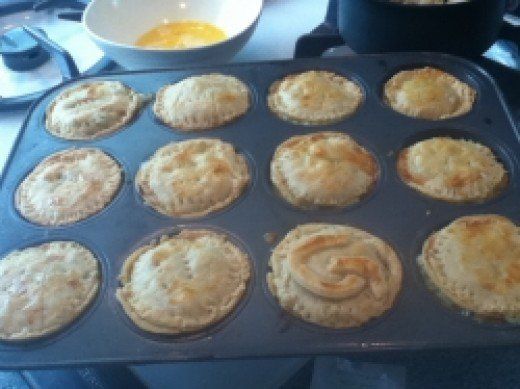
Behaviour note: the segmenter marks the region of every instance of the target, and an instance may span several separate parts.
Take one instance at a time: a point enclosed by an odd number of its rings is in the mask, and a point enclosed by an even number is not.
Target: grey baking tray
[[[102,262],[102,287],[92,306],[77,320],[61,332],[38,341],[22,343],[0,343],[0,367],[10,368],[103,363],[136,363],[201,359],[276,356],[475,346],[520,345],[520,328],[513,325],[482,323],[443,304],[426,286],[415,264],[415,259],[426,236],[459,216],[478,213],[500,213],[520,222],[519,136],[496,83],[482,69],[467,61],[444,55],[413,53],[241,64],[173,71],[147,71],[109,74],[80,80],[106,79],[119,80],[142,93],[152,94],[162,86],[190,75],[216,71],[237,76],[250,86],[253,96],[252,108],[239,120],[214,130],[187,134],[170,129],[154,119],[149,103],[134,121],[115,134],[95,141],[64,141],[47,133],[44,124],[45,107],[69,82],[47,93],[33,106],[23,127],[0,184],[0,254],[53,239],[77,240],[92,250]],[[347,223],[366,230],[388,241],[398,252],[404,267],[404,281],[395,305],[388,313],[360,328],[331,330],[305,323],[283,312],[267,290],[265,279],[272,244],[264,240],[264,233],[275,232],[280,240],[292,227],[305,222]],[[173,233],[183,226],[214,228],[228,233],[250,255],[254,272],[247,294],[235,312],[222,322],[202,333],[177,337],[153,336],[138,330],[126,317],[114,296],[119,271],[126,256],[139,246],[165,233]],[[179,219],[163,216],[144,205],[134,188],[134,177],[140,164],[167,142],[203,136],[217,137],[230,142],[247,155],[253,179],[251,185],[241,199],[225,210],[200,219]],[[349,134],[376,155],[381,168],[381,178],[373,193],[357,205],[338,209],[300,210],[286,204],[271,187],[268,174],[270,159],[277,145],[291,136],[321,130],[338,130]],[[43,157],[61,149],[85,146],[101,148],[116,158],[124,169],[124,184],[114,200],[105,210],[86,220],[63,227],[44,228],[25,221],[13,207],[14,192],[19,182]],[[449,135],[477,140],[492,148],[509,170],[510,184],[500,196],[483,204],[457,205],[429,199],[408,188],[398,178],[395,167],[397,151],[413,142],[434,135]],[[285,75],[311,69],[327,69],[352,78],[364,89],[364,102],[357,113],[337,124],[324,126],[301,126],[282,121],[270,112],[265,103],[269,85]],[[473,86],[479,93],[474,109],[466,116],[442,121],[415,120],[394,112],[381,99],[382,86],[391,75],[401,69],[429,65],[446,70]]]

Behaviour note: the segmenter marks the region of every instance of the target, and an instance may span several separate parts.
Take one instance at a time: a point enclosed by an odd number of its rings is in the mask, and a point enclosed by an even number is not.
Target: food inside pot
[[[448,4],[459,3],[468,2],[472,0],[391,0],[391,2],[398,3],[406,4],[421,5],[442,4]]]

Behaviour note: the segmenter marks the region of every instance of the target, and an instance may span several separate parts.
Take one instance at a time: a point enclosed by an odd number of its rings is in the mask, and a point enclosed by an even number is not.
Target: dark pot
[[[407,5],[378,0],[339,0],[338,9],[338,22],[339,32],[344,41],[356,52],[363,53],[406,51],[439,51],[469,57],[479,55],[488,49],[499,36],[504,23],[503,19],[506,9],[507,0],[473,0],[468,2],[443,5]]]
[[[512,0],[474,0],[464,3],[441,5],[408,5],[393,3],[383,0],[330,0],[325,22],[309,34],[303,36],[298,40],[295,50],[295,57],[317,56],[330,47],[346,44],[357,53],[373,53],[403,51],[439,51],[467,57],[475,57],[487,50],[497,39],[508,39],[520,44],[520,28],[503,21],[506,7]]]

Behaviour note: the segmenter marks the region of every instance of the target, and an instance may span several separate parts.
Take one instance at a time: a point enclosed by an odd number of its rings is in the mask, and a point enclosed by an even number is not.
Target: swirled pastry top
[[[174,237],[162,237],[160,241],[140,248],[133,253],[125,262],[120,275],[121,286],[117,291],[117,296],[127,314],[137,326],[147,331],[157,333],[174,334],[199,330],[219,321],[229,314],[236,306],[244,294],[250,277],[250,265],[247,255],[227,239],[225,235],[205,230],[184,230]]]
[[[384,95],[387,102],[393,109],[405,115],[413,117],[434,120],[445,119],[462,115],[471,110],[477,94],[474,89],[446,72],[429,67],[424,68],[401,71],[390,78],[384,88]]]
[[[78,149],[69,149],[52,154],[39,163],[34,169],[21,183],[17,189],[15,197],[15,204],[20,213],[27,219],[38,224],[49,225],[60,225],[75,222],[88,217],[102,210],[113,198],[121,185],[122,177],[122,171],[118,163],[99,149],[91,148],[82,148]]]
[[[164,86],[157,93],[153,108],[156,115],[162,122],[174,128],[182,130],[197,130],[208,129],[223,125],[243,115],[250,108],[250,92],[248,86],[235,77],[221,74],[207,74],[205,75],[189,77],[174,84]]]
[[[507,173],[503,166],[488,147],[471,141],[446,137],[434,137],[417,143],[401,151],[398,158],[398,172],[405,183],[426,195],[439,199],[450,201],[475,201],[488,199],[496,195],[508,182]]]
[[[53,134],[64,139],[79,140],[93,139],[116,131],[129,122],[136,114],[143,103],[143,96],[118,81],[94,81],[80,84],[67,89],[55,98],[48,108],[46,114],[46,128]]]
[[[378,166],[373,156],[346,134],[335,132],[320,132],[311,134],[291,137],[280,145],[275,151],[271,164],[271,180],[285,199],[295,205],[305,206],[320,205],[346,205],[356,202],[372,188],[378,177]]]
[[[283,119],[301,124],[327,124],[339,121],[355,112],[363,100],[363,94],[360,87],[355,83],[344,77],[328,71],[308,71],[302,73],[288,76],[274,83],[270,88],[267,102],[270,109]]]
[[[82,313],[96,295],[100,284],[99,264],[92,253],[80,244],[68,241],[55,241],[13,252],[0,261],[0,339],[26,339],[40,337],[56,331],[71,323],[76,317]]]
[[[326,224],[303,224],[289,232],[283,240],[276,246],[270,259],[271,270],[267,276],[269,289],[283,308],[307,321],[328,327],[339,328],[359,326],[372,318],[380,315],[391,307],[401,286],[402,272],[400,261],[391,247],[382,240],[364,231],[349,226]]]
[[[459,307],[486,316],[501,317],[507,320],[518,322],[520,318],[520,228],[510,220],[500,215],[489,214],[466,216],[457,219],[439,231],[432,234],[425,242],[418,260],[428,279],[442,295]]]
[[[171,143],[157,150],[153,156],[141,166],[136,177],[136,181],[145,202],[161,213],[171,216],[186,217],[202,216],[225,207],[238,198],[250,181],[250,177],[246,160],[244,156],[237,153],[232,145],[217,139],[203,138]]]

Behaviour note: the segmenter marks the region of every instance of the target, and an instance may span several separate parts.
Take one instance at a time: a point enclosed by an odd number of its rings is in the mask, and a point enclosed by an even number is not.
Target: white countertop
[[[264,8],[256,30],[250,40],[242,50],[238,53],[233,62],[243,62],[276,59],[286,59],[292,57],[296,40],[301,35],[310,31],[324,20],[328,0],[265,0]],[[0,170],[3,170],[6,160],[21,126],[26,114],[25,110],[0,111]]]

